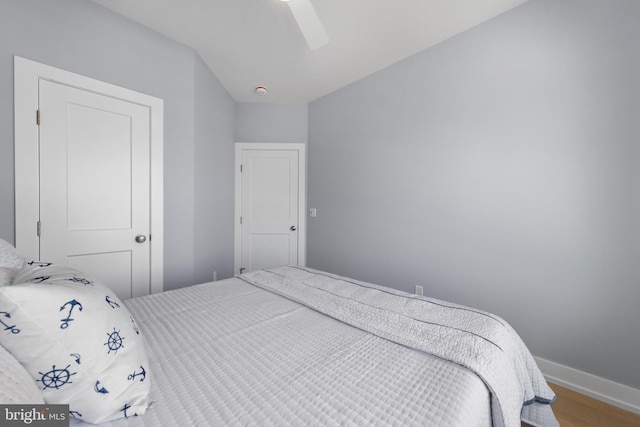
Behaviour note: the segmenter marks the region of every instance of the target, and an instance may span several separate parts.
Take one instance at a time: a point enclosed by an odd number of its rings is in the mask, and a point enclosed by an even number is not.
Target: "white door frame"
[[[63,70],[23,58],[14,56],[14,110],[15,154],[15,209],[16,247],[26,258],[39,259],[39,238],[37,234],[37,224],[39,220],[39,154],[38,150],[39,130],[36,120],[36,112],[38,108],[38,80],[42,79],[139,104],[149,108],[151,120],[151,207],[150,232],[151,262],[151,293],[163,292],[163,116],[163,100],[158,98]]]
[[[234,229],[234,275],[239,273],[241,266],[242,242],[240,218],[242,210],[242,177],[241,173],[242,151],[246,149],[263,150],[297,150],[299,154],[299,171],[298,228],[298,264],[302,266],[306,266],[306,236],[307,232],[306,223],[306,144],[302,143],[255,143],[237,142],[235,145],[235,206]]]

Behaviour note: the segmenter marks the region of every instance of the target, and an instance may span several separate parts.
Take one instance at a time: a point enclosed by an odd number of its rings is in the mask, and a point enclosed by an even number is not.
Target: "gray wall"
[[[640,389],[640,309],[640,264],[637,259],[640,247],[640,83],[640,2],[633,0],[534,0],[499,17],[309,104],[309,206],[318,208],[318,217],[309,219],[308,265],[413,292],[414,285],[424,285],[425,294],[493,311],[511,322],[535,355]]]
[[[221,244],[228,244],[229,236],[219,236],[220,230],[233,226],[228,215],[215,215],[204,222],[203,216],[210,211],[213,201],[230,199],[229,192],[233,190],[232,177],[224,185],[220,179],[208,189],[198,179],[220,178],[202,166],[209,160],[214,165],[232,161],[234,123],[231,117],[235,103],[204,66],[193,50],[117,15],[89,1],[79,0],[2,0],[0,17],[0,236],[14,242],[13,135],[13,54],[162,98],[165,102],[165,213],[165,290],[194,283],[202,274],[201,270],[219,269],[223,275],[231,273],[233,248],[228,246],[210,247],[204,240],[221,237]],[[209,125],[203,117],[213,121]]]
[[[217,271],[217,279],[233,277],[234,213],[234,143],[235,139],[234,126],[236,103],[230,99],[225,90],[201,59],[197,56],[195,78],[196,88],[195,99],[196,103],[195,124],[196,143],[195,174],[195,216],[194,220],[195,238],[194,267],[194,282],[200,283],[212,280],[213,271]]]
[[[308,139],[308,105],[304,104],[283,105],[279,104],[245,103],[238,103],[237,108],[235,126],[236,142],[297,143],[306,143]]]

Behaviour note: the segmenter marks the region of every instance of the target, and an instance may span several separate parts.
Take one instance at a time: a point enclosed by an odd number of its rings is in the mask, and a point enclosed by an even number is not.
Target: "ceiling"
[[[466,30],[528,1],[522,0],[311,0],[330,40],[328,44],[315,50],[309,48],[287,3],[277,0],[92,0],[95,2],[192,48],[197,52],[225,88],[237,102],[261,102],[294,104],[307,103]],[[255,88],[261,85],[268,89],[268,93],[262,96],[255,94]]]

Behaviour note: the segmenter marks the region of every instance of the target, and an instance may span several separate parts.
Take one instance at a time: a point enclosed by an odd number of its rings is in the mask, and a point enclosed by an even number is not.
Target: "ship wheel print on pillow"
[[[58,389],[63,386],[69,383],[72,383],[71,376],[78,374],[75,372],[71,373],[69,369],[71,365],[67,365],[66,368],[61,369],[57,369],[55,364],[52,369],[46,373],[38,372],[43,376],[38,381],[42,383],[44,389],[53,388]]]

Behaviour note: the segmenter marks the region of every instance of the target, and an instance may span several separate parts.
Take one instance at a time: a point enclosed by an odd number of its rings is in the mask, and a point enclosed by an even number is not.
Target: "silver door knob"
[[[145,235],[138,235],[135,237],[135,241],[138,243],[142,243],[145,242],[147,238],[146,237]]]
[[[291,231],[294,231],[298,228],[294,225],[292,225],[290,228]]]

